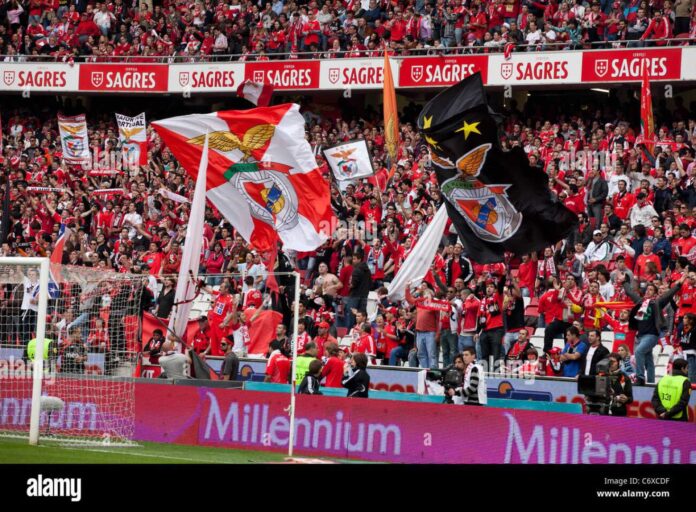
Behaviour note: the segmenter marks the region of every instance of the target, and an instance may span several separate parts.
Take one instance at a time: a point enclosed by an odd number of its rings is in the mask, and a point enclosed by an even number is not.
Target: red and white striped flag
[[[246,100],[259,107],[264,107],[269,105],[274,90],[271,85],[261,83],[250,80],[246,80],[240,84],[237,90],[237,96]]]
[[[208,170],[206,183],[207,197],[247,241],[260,251],[274,250],[278,236],[286,248],[299,251],[312,251],[326,240],[333,216],[330,204],[329,186],[320,173],[310,146],[305,137],[304,121],[296,104],[284,104],[271,107],[263,107],[242,111],[222,111],[214,113],[182,116],[154,122],[153,126],[177,159],[191,176],[196,179],[206,132],[209,136]]]

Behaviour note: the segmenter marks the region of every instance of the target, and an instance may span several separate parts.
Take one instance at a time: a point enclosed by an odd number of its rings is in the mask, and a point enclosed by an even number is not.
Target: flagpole
[[[299,315],[300,289],[301,278],[299,272],[294,272],[295,280],[293,315],[294,313],[293,323],[292,365],[291,393],[290,400],[290,428],[289,437],[288,458],[293,456],[295,432],[295,398],[296,376],[297,350]]]

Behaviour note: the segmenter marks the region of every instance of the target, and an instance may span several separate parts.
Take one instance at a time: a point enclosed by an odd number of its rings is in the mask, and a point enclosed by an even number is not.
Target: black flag
[[[441,191],[446,199],[447,210],[470,257],[481,264],[504,261],[504,251],[522,254],[543,249],[566,237],[577,223],[577,217],[553,197],[548,187],[549,179],[544,170],[531,168],[524,152],[520,147],[504,153],[500,147],[498,135],[499,116],[491,111],[487,103],[480,74],[476,73],[439,94],[424,106],[418,121],[419,128],[429,148]]]

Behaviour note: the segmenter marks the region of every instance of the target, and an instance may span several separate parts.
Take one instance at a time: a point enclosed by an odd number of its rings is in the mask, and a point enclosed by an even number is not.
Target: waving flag
[[[645,65],[643,70],[641,94],[641,138],[635,142],[642,142],[646,147],[648,152],[652,154],[655,143],[654,127],[654,123],[649,74],[649,66]]]
[[[447,224],[447,209],[441,205],[437,212],[407,257],[392,281],[388,287],[388,299],[394,302],[403,300],[405,297],[405,290],[409,282],[417,278],[426,276],[433,262]]]
[[[64,161],[70,164],[75,164],[88,163],[90,159],[89,142],[87,130],[86,117],[84,113],[77,116],[69,117],[58,114],[58,123],[61,140],[63,157]]]
[[[237,96],[247,100],[255,106],[264,107],[269,105],[274,90],[272,86],[267,84],[246,80],[240,84],[237,90]]]
[[[323,151],[326,161],[333,172],[336,180],[341,181],[351,180],[374,175],[374,170],[367,145],[364,140],[355,140],[328,148]]]
[[[209,156],[206,184],[207,197],[249,243],[261,252],[274,248],[278,235],[286,248],[299,251],[312,251],[328,238],[323,231],[329,228],[332,217],[328,185],[321,175],[310,147],[305,138],[304,121],[295,103],[239,111],[222,111],[214,113],[181,116],[152,123],[167,146],[189,174],[196,178],[206,133],[209,134]]]
[[[127,162],[139,165],[147,165],[147,142],[146,123],[145,112],[133,117],[129,117],[117,113],[115,114],[119,130],[119,139],[122,143],[122,150]]]
[[[499,145],[498,136],[499,116],[491,112],[487,103],[480,74],[476,73],[439,94],[425,105],[418,119],[419,128],[429,148],[441,191],[446,199],[448,213],[471,258],[478,263],[502,262],[506,251],[522,254],[542,249],[566,237],[577,222],[577,217],[561,203],[555,200],[549,191],[547,174],[541,169],[532,169],[522,149],[516,148],[509,152],[503,152]]]
[[[49,269],[49,277],[48,292],[49,298],[54,299],[60,295],[60,290],[59,283],[62,282],[62,277],[61,270],[64,252],[64,246],[71,233],[70,229],[64,228],[60,238],[57,240],[50,258]]]
[[[399,125],[397,105],[393,77],[388,54],[385,50],[384,60],[383,77],[383,108],[385,136],[385,147],[391,161],[390,164],[395,169],[398,154],[397,153],[399,141]]]

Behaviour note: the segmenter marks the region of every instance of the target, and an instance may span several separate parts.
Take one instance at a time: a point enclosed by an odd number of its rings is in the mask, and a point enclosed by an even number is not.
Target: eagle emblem
[[[506,190],[511,186],[504,184],[486,184],[477,179],[486,161],[486,157],[492,146],[491,144],[483,144],[468,152],[457,160],[454,166],[457,172],[455,176],[445,181],[442,186],[442,192],[451,204],[461,215],[477,236],[485,241],[499,243],[511,238],[518,230],[522,222],[523,215],[517,211],[507,195]]]
[[[120,128],[120,132],[124,139],[125,140],[130,140],[137,134],[141,132],[144,128],[140,126],[135,126],[137,127],[125,128]]]
[[[270,124],[255,125],[246,132],[241,139],[238,135],[230,131],[216,131],[208,134],[208,140],[209,148],[217,150],[226,153],[230,152],[234,150],[239,150],[243,156],[241,161],[246,162],[250,160],[253,152],[262,149],[273,136],[275,132],[275,126]],[[190,139],[186,142],[193,144],[203,146],[205,141],[205,134]]]
[[[349,178],[355,174],[358,170],[357,160],[351,157],[352,153],[356,152],[356,148],[351,148],[341,151],[337,151],[330,154],[331,157],[339,159],[337,165],[340,170],[345,176]]]

